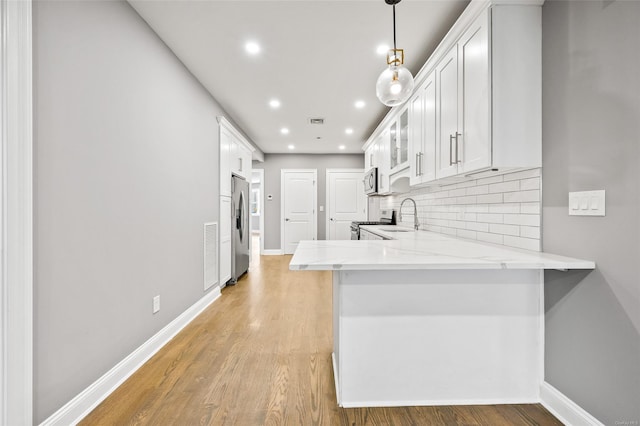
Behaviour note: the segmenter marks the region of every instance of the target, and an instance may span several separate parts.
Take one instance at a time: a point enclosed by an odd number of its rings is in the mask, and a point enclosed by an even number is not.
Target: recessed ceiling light
[[[359,100],[354,103],[355,107],[359,109],[364,108],[365,104],[366,105],[364,101],[360,100]]]
[[[351,128],[347,128],[346,130],[345,128],[345,133],[351,135],[349,134],[353,134],[353,129]]]
[[[245,44],[245,50],[250,54],[254,55],[260,52],[261,48],[260,47],[256,42],[250,41]]]
[[[293,145],[288,145],[288,149],[291,150],[295,149],[295,146]]]
[[[346,148],[346,146],[345,145],[341,145],[337,148],[339,148],[339,150],[345,150]]]
[[[287,128],[281,128],[280,132],[285,135],[288,134],[289,134],[289,129]]]
[[[376,53],[380,55],[386,55],[389,50],[390,50],[389,46],[385,44],[380,44],[376,49]]]
[[[269,101],[269,103],[270,107],[275,109],[280,107],[281,105],[280,101],[276,99],[273,99]]]

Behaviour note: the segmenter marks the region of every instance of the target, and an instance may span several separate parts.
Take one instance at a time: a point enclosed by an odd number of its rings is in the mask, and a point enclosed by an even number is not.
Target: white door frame
[[[325,197],[327,207],[325,217],[325,239],[329,241],[330,214],[330,193],[329,176],[331,173],[350,172],[356,173],[357,172],[361,173],[364,180],[364,169],[350,168],[343,169],[326,169],[325,185],[326,193],[326,199]],[[365,202],[365,209],[369,210],[368,209],[368,202]]]
[[[286,172],[313,172],[314,176],[314,188],[315,196],[314,194],[313,215],[314,237],[317,241],[317,191],[317,169],[281,169],[281,187],[280,196],[281,200],[280,211],[280,225],[281,241],[280,248],[282,253],[285,254],[285,235],[284,230],[285,216],[284,218],[285,182],[284,178]]]
[[[264,189],[264,180],[265,178],[264,169],[252,169],[252,172],[255,172],[259,174],[260,184],[260,216],[259,221],[260,243],[260,255],[264,255],[264,215],[265,207],[264,200],[265,202]]]
[[[0,286],[0,424],[29,425],[33,423],[33,210],[33,130],[32,79],[32,0],[0,0],[0,38],[1,113],[0,122],[1,136],[0,169],[2,210],[1,215],[0,238],[1,243]]]

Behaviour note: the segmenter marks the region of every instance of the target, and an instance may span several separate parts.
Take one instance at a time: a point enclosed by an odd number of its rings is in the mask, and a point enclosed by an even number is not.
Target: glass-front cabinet
[[[405,108],[399,119],[400,129],[399,152],[400,161],[399,159],[399,165],[407,165],[408,157],[408,146],[409,140],[408,136],[409,122],[409,109]]]
[[[389,139],[390,164],[390,169],[393,170],[397,167],[399,163],[398,158],[397,140],[398,132],[397,130],[398,126],[395,120],[391,125],[389,129],[390,138]]]
[[[390,139],[389,137],[390,168],[392,173],[402,170],[408,167],[408,152],[409,138],[408,134],[409,130],[409,110],[407,106],[398,117],[398,118],[391,123],[389,129]]]

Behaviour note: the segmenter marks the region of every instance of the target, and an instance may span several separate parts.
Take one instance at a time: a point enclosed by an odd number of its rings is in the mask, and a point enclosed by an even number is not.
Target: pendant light
[[[378,98],[384,105],[392,107],[403,103],[411,96],[414,86],[414,81],[411,73],[408,69],[404,67],[404,50],[396,48],[396,37],[395,6],[402,0],[385,0],[386,4],[393,6],[393,34],[394,42],[393,49],[390,49],[387,54],[387,60],[388,68],[382,72],[378,78],[376,85],[376,94]]]

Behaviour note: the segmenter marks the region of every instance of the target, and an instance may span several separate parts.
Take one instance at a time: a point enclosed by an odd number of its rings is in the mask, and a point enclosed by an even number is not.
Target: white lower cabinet
[[[384,238],[378,235],[363,229],[361,229],[360,232],[360,240],[384,240]]]
[[[220,242],[219,264],[220,282],[223,286],[231,277],[231,258],[232,254],[231,239],[231,197],[221,196],[220,199],[220,230],[219,234]]]

